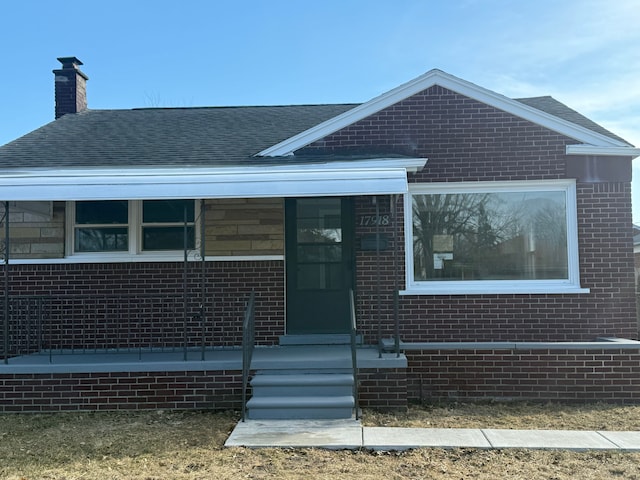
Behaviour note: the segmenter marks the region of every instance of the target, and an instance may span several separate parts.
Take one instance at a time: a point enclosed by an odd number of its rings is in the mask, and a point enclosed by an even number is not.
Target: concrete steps
[[[353,374],[338,370],[305,371],[301,370],[288,371],[274,370],[257,371],[251,382],[253,395],[247,404],[248,418],[253,419],[337,419],[352,418],[355,406],[353,393],[354,381]]]

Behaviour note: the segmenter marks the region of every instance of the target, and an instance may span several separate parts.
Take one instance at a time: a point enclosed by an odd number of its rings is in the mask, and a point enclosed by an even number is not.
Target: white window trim
[[[150,251],[142,251],[142,200],[128,200],[128,208],[128,247],[128,251],[104,252],[75,252],[75,201],[66,201],[66,215],[65,258],[81,260],[83,262],[126,262],[135,260],[154,261],[184,260],[184,250]],[[199,258],[200,254],[198,246],[200,242],[200,202],[194,199],[194,216],[195,240],[196,248],[188,250],[189,259]]]
[[[564,180],[517,181],[493,182],[474,182],[413,184],[409,185],[409,193],[404,196],[405,226],[405,255],[406,289],[400,292],[401,295],[453,295],[476,294],[544,294],[589,293],[589,289],[580,287],[577,222],[576,183],[574,179]],[[519,191],[565,191],[567,218],[567,240],[568,278],[561,280],[506,280],[502,281],[488,280],[466,281],[414,281],[413,246],[413,227],[412,194],[477,193],[489,193],[514,190]]]

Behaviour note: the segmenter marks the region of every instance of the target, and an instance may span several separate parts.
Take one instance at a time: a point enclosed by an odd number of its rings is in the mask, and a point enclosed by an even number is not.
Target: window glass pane
[[[128,201],[125,200],[119,201],[88,201],[76,202],[75,206],[76,210],[76,224],[128,224]]]
[[[143,202],[143,223],[173,223],[184,222],[184,209],[187,208],[187,222],[194,222],[195,214],[195,202],[192,200],[147,200]]]
[[[75,233],[75,251],[80,252],[118,251],[128,251],[128,227],[107,227],[105,228],[76,228]]]
[[[184,250],[184,226],[177,226],[175,227],[143,227],[142,231],[143,235],[143,250]],[[195,230],[192,225],[187,228],[187,249],[193,249],[195,245]]]
[[[412,195],[413,207],[414,278],[417,281],[476,280],[513,280],[568,279],[567,224],[567,212],[565,191],[540,191],[533,192],[460,193],[452,194],[416,194]]]

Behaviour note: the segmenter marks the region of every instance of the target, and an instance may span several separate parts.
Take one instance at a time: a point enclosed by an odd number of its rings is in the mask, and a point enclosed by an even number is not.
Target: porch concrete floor
[[[185,352],[181,350],[166,352],[102,352],[86,353],[75,352],[53,353],[46,352],[9,358],[8,363],[0,362],[0,373],[70,373],[160,371],[242,370],[242,349],[233,349],[205,349],[204,361],[200,350],[187,350],[185,359]],[[255,347],[251,369],[340,368],[351,368],[351,354],[350,347],[341,345],[315,346],[293,346]],[[404,368],[407,364],[406,356],[386,353],[380,357],[376,348],[363,346],[357,349],[358,368]]]

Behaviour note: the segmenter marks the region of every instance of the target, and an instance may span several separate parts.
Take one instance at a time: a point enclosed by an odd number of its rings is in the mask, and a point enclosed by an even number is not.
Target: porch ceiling
[[[407,191],[407,172],[414,172],[424,167],[426,158],[377,158],[364,160],[323,163],[213,168],[161,168],[153,167],[137,168],[81,169],[16,169],[0,172],[0,188],[3,201],[83,200],[212,198],[254,198],[279,197],[378,195],[403,193]]]

